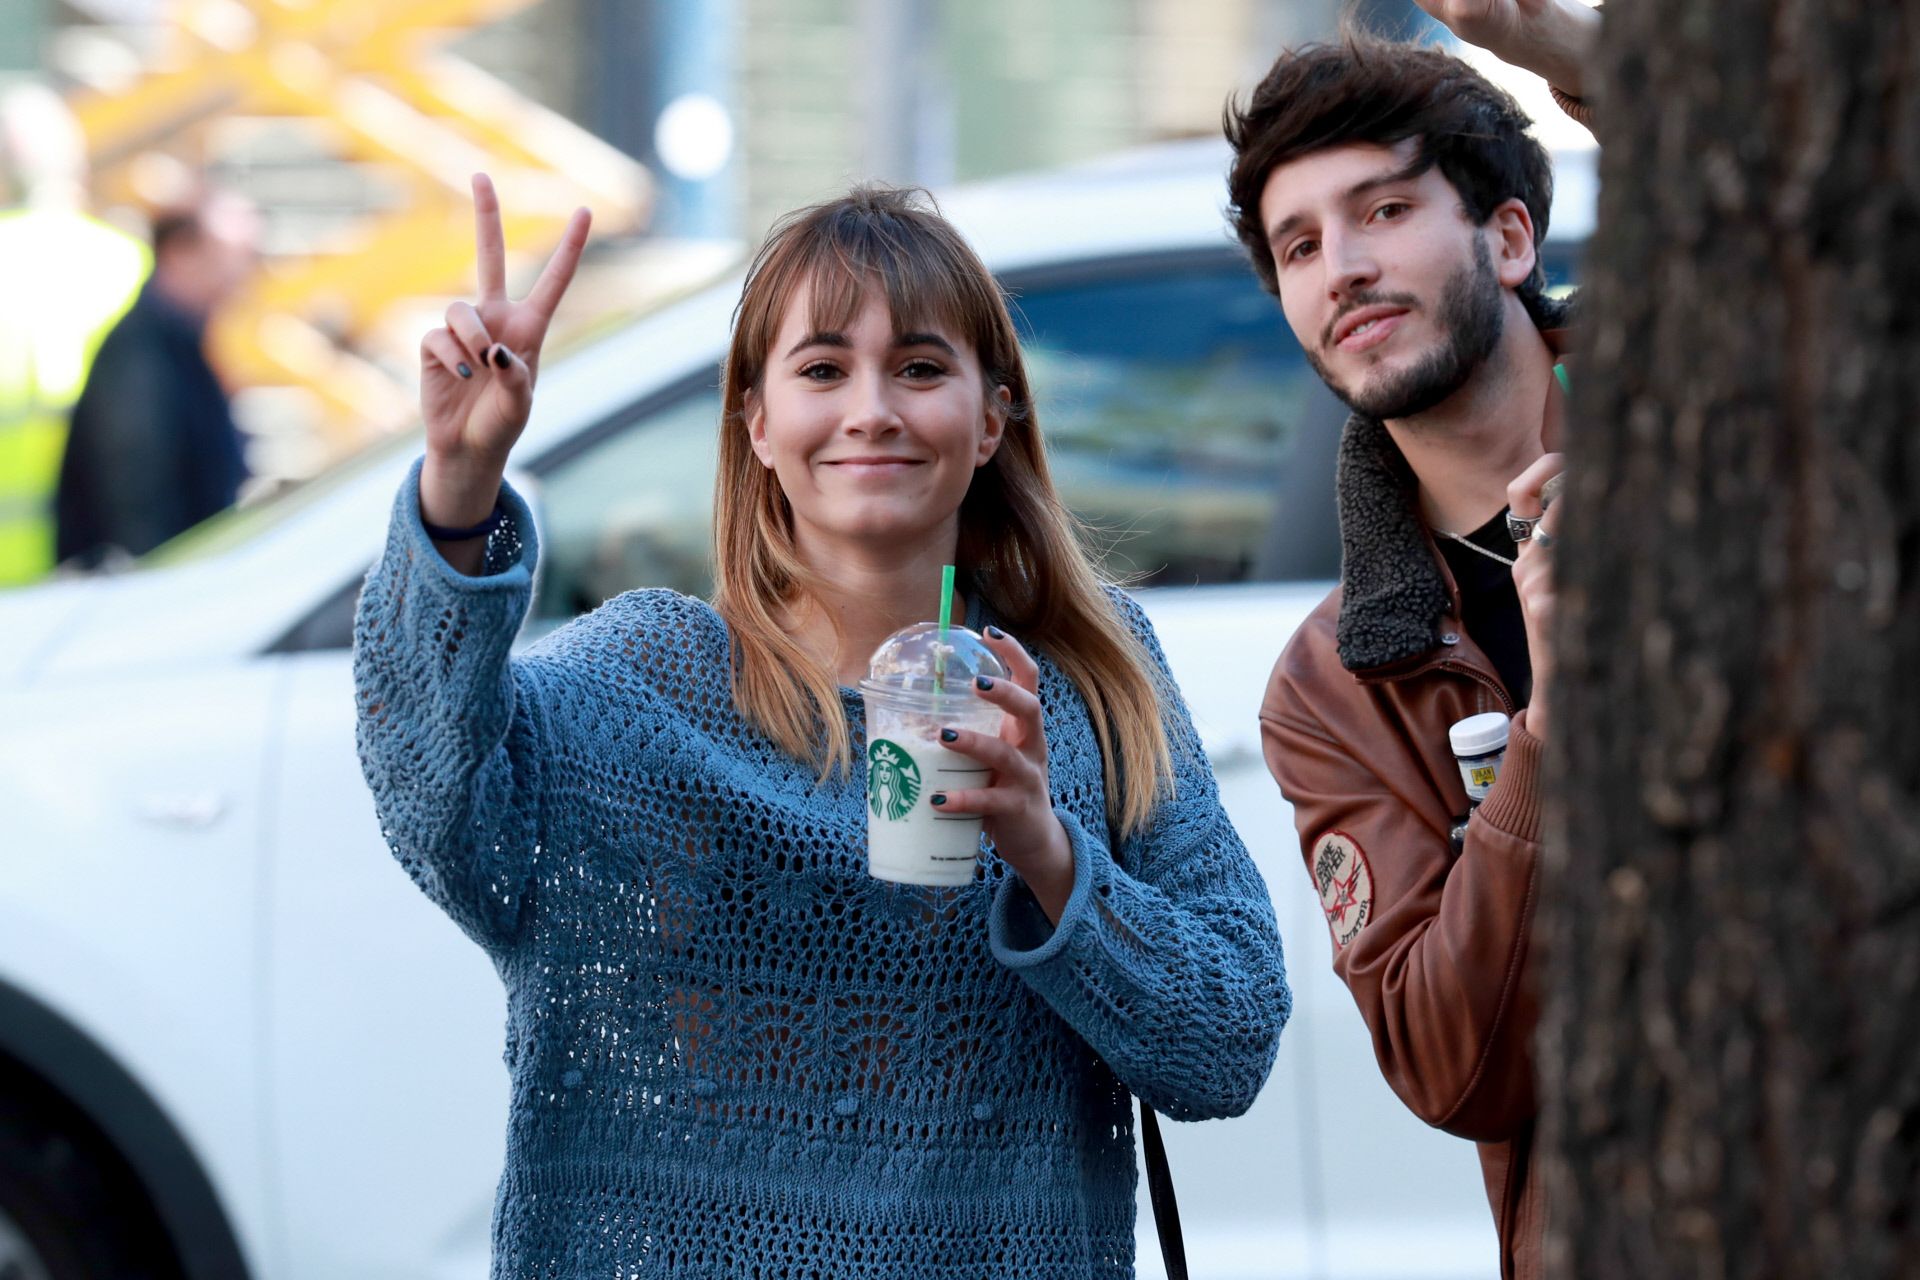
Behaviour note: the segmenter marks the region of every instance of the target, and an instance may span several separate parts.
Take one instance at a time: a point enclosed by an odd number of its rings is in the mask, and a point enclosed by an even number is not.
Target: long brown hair
[[[990,461],[975,472],[959,514],[958,565],[974,593],[1024,643],[1047,654],[1075,685],[1089,709],[1103,758],[1109,824],[1125,834],[1141,828],[1173,777],[1160,693],[1146,654],[1114,608],[1052,483],[1015,328],[1002,293],[978,257],[922,192],[861,185],[840,198],[796,211],[777,224],[749,267],[726,360],[716,502],[716,608],[729,626],[734,647],[733,696],[739,711],[790,755],[819,765],[822,776],[851,767],[851,745],[834,673],[804,650],[783,623],[788,603],[817,587],[794,547],[790,511],[774,473],[754,455],[748,434],[748,397],[760,388],[770,350],[791,302],[809,282],[815,330],[843,329],[872,287],[883,290],[897,329],[944,326],[975,346],[990,399],[1002,387],[1010,397],[1002,441]]]

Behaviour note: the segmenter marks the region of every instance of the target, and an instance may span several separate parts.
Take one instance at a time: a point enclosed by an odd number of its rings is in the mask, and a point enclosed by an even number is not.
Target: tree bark
[[[1595,69],[1604,197],[1582,305],[1588,353],[1575,373],[1568,505],[1559,556],[1555,764],[1540,936],[1547,951],[1540,1056],[1552,1274],[1582,1277],[1897,1277],[1920,1271],[1920,597],[1920,0],[1612,0]]]

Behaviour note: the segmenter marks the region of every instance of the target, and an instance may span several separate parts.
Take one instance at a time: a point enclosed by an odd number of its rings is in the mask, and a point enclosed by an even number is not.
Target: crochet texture
[[[399,495],[385,553],[364,587],[354,642],[359,749],[384,831],[405,872],[492,957],[507,990],[506,1062],[512,1077],[507,1156],[494,1212],[494,1277],[1028,1278],[1132,1275],[1135,1163],[1129,1090],[1174,1119],[1232,1116],[1248,1108],[1270,1071],[1291,1001],[1267,890],[1223,812],[1188,714],[1166,681],[1177,787],[1144,834],[1110,848],[1100,756],[1083,701],[1060,671],[1039,655],[1054,802],[1073,843],[1076,885],[1057,928],[1005,864],[987,851],[974,884],[956,890],[893,885],[866,874],[863,779],[819,781],[736,714],[730,695],[726,627],[708,604],[664,590],[632,591],[510,657],[530,596],[537,545],[527,508],[511,490],[481,577],[462,577],[443,562],[419,524],[416,468]],[[1117,591],[1114,599],[1164,673],[1164,659],[1139,608]],[[851,690],[842,697],[856,745],[864,746],[863,704]]]

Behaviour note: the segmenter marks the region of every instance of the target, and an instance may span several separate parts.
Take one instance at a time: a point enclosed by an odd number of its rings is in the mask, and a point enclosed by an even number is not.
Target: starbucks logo
[[[921,791],[922,777],[918,766],[905,750],[893,742],[877,738],[868,750],[869,768],[868,780],[870,808],[875,818],[890,821],[902,821],[912,809]]]

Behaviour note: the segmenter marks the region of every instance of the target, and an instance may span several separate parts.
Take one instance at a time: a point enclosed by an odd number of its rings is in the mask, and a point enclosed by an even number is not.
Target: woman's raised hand
[[[558,246],[527,297],[515,303],[506,294],[504,237],[497,195],[488,176],[478,173],[473,180],[479,295],[477,303],[459,301],[447,308],[445,326],[430,331],[422,340],[421,399],[429,454],[421,485],[422,514],[432,523],[465,526],[482,521],[492,509],[509,454],[528,421],[541,348],[558,305],[573,277],[591,225],[587,209],[576,210]]]

